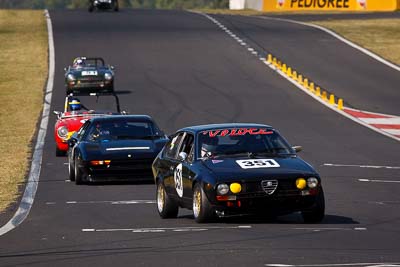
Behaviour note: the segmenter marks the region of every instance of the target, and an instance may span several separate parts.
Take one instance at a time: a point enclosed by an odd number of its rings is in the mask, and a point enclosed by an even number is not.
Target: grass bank
[[[0,213],[6,209],[18,196],[19,186],[24,184],[26,173],[28,169],[31,150],[31,143],[42,106],[43,91],[47,75],[47,47],[47,30],[43,11],[19,10],[0,10],[0,106],[0,202]]]
[[[400,19],[368,19],[364,20],[340,20],[316,21],[310,22],[332,30],[353,42],[358,44],[388,60],[399,65],[400,63]]]

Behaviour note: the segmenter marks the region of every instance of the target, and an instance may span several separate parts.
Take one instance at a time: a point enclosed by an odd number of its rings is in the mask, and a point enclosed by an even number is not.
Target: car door
[[[191,207],[192,203],[192,182],[195,175],[191,167],[193,159],[194,151],[194,135],[191,133],[186,133],[181,143],[181,146],[179,147],[178,156],[177,158],[179,162],[176,168],[181,171],[181,176],[175,178],[175,180],[180,179],[182,184],[182,199],[185,205]]]
[[[175,198],[179,198],[179,195],[181,191],[181,186],[175,182],[175,177],[179,177],[179,173],[176,172],[180,171],[176,169],[179,163],[177,157],[180,145],[185,135],[184,132],[179,132],[173,136],[169,142],[165,146],[163,153],[162,158],[159,163],[158,167],[161,177],[163,178],[165,187],[168,194]]]

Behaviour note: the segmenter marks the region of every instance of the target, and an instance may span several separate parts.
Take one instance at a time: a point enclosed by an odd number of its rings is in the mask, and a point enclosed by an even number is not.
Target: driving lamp
[[[235,194],[240,193],[242,188],[241,189],[241,184],[237,183],[232,183],[230,186],[230,188],[231,192]]]
[[[301,190],[305,188],[307,184],[306,180],[303,178],[298,178],[296,181],[296,187]]]

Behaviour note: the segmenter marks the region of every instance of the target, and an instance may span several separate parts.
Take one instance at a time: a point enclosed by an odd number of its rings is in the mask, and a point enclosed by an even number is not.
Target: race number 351
[[[251,159],[247,160],[237,160],[236,162],[240,167],[244,169],[261,168],[273,168],[280,167],[280,165],[273,159]]]

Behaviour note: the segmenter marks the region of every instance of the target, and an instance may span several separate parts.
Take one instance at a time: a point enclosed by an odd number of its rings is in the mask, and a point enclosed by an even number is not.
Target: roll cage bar
[[[64,112],[66,112],[71,111],[68,109],[69,107],[68,103],[70,99],[71,98],[75,96],[95,96],[97,101],[100,96],[114,96],[116,103],[117,112],[120,113],[121,113],[119,99],[116,93],[100,93],[96,92],[96,93],[83,94],[75,93],[70,93],[70,94],[66,96],[65,101],[64,108]]]

